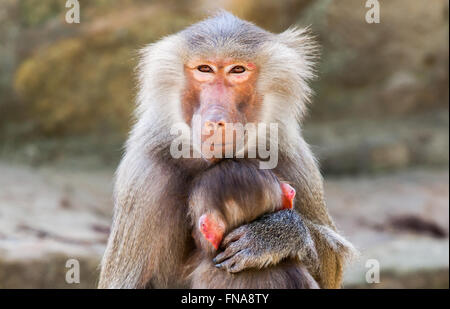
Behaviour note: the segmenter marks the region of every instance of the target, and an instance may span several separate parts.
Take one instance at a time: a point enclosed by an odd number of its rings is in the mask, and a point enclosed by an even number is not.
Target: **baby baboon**
[[[189,210],[194,226],[193,235],[196,241],[197,249],[191,259],[188,269],[189,277],[193,288],[318,288],[317,283],[297,258],[290,257],[276,265],[260,269],[251,269],[234,274],[220,269],[213,263],[213,259],[224,235],[239,226],[253,221],[264,214],[280,211],[291,211],[296,191],[288,184],[280,181],[271,171],[258,169],[256,162],[224,160],[211,168],[194,181],[189,202]],[[245,249],[236,254],[245,255]],[[283,238],[282,234],[273,237]],[[310,237],[306,233],[304,237]]]

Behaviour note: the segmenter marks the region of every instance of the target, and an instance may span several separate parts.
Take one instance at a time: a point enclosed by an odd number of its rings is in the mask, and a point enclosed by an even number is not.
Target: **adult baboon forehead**
[[[200,56],[208,54],[213,54],[228,57],[245,59],[254,57],[259,52],[262,45],[273,37],[273,34],[262,29],[249,22],[242,20],[227,12],[221,12],[221,13],[193,25],[185,29],[181,34],[186,40],[190,53],[195,54]]]

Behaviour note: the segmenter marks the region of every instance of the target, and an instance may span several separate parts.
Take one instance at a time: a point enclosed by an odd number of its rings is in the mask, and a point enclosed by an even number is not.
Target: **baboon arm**
[[[315,265],[317,260],[317,255],[314,244],[309,232],[299,214],[294,210],[282,210],[277,212],[264,215],[255,221],[240,227],[234,230],[227,235],[222,242],[222,246],[225,250],[214,258],[217,267],[232,272],[238,272],[250,268],[261,268],[277,264],[285,258],[293,258],[299,260],[305,265]]]
[[[293,159],[289,160],[284,169],[280,171],[283,177],[293,181],[294,186],[297,191],[295,207],[302,218],[313,239],[318,256],[318,265],[310,270],[322,288],[341,288],[342,280],[343,269],[346,263],[353,255],[357,253],[352,244],[339,234],[329,213],[325,201],[323,189],[323,181],[320,171],[310,150],[305,141],[301,139]]]
[[[342,284],[342,278],[345,264],[351,259],[353,255],[357,254],[355,249],[352,244],[339,234],[329,214],[324,200],[321,194],[316,194],[315,199],[313,194],[310,204],[309,213],[300,205],[297,209],[300,214],[304,219],[305,225],[309,231],[314,242],[318,257],[318,265],[310,270],[313,275],[318,282],[321,288],[340,288]],[[316,183],[316,191],[323,186]]]
[[[315,244],[318,255],[318,264],[316,268],[311,270],[317,280],[322,288],[328,288],[333,289],[340,288],[342,284],[342,277],[345,264],[357,253],[353,245],[340,235],[333,229],[325,225],[315,224],[311,222],[305,222],[309,229]]]
[[[105,253],[102,261],[99,288],[143,288],[150,285],[156,287],[182,286],[179,277],[180,270],[185,252],[190,240],[185,206],[179,199],[180,194],[173,194],[168,187],[176,191],[177,182],[170,170],[163,170],[161,166],[152,162],[147,158],[127,154],[124,158],[117,171],[115,196],[115,211],[110,235]]]

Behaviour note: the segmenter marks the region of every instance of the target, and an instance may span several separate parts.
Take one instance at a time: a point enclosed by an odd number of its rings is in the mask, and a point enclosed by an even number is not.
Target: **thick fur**
[[[200,260],[200,264],[195,269],[191,276],[192,284],[192,288],[207,289],[311,289],[318,288],[317,283],[305,267],[293,262],[282,262],[278,265],[261,269],[251,269],[235,274],[230,274],[225,271],[214,267],[207,259],[209,256],[202,256],[200,255],[195,257]]]
[[[194,179],[189,199],[189,212],[194,222],[198,220],[201,215],[209,213],[219,213],[226,223],[227,228],[225,234],[229,232],[242,224],[251,222],[266,213],[273,212],[277,209],[281,209],[282,195],[279,179],[269,170],[263,170],[259,169],[257,160],[231,159],[226,159],[214,165]],[[202,247],[210,247],[206,245]]]
[[[137,99],[136,120],[126,145],[125,154],[117,170],[115,185],[115,209],[110,236],[101,266],[99,288],[188,287],[189,283],[181,275],[184,264],[195,248],[190,232],[190,223],[188,219],[188,199],[192,180],[209,166],[203,159],[172,159],[169,152],[170,143],[175,137],[170,135],[171,126],[176,123],[183,123],[180,100],[184,85],[183,64],[191,57],[213,53],[218,56],[234,56],[250,59],[261,68],[258,91],[264,95],[263,108],[260,117],[261,121],[267,123],[275,122],[279,124],[279,164],[272,172],[287,181],[297,190],[296,211],[295,216],[290,215],[292,220],[284,220],[288,230],[290,222],[302,222],[305,229],[312,235],[319,260],[317,264],[307,267],[322,288],[339,288],[342,280],[343,265],[354,248],[339,235],[327,211],[323,195],[322,178],[313,155],[302,136],[299,121],[304,115],[311,93],[308,82],[313,76],[312,61],[316,50],[305,30],[291,29],[277,35],[265,31],[228,13],[223,12],[174,35],[169,36],[143,49],[139,69],[139,91]],[[297,239],[293,239],[282,248],[291,248],[301,243]],[[276,262],[282,259],[281,255],[275,258],[270,255],[260,262],[266,264],[268,259]],[[248,237],[258,236],[256,229]],[[290,254],[296,254],[301,249],[297,248]],[[267,219],[266,224],[272,223]]]

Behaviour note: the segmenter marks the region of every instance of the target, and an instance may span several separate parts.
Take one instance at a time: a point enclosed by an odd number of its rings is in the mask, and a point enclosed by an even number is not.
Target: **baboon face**
[[[229,58],[199,58],[188,61],[185,66],[186,85],[182,100],[182,108],[184,120],[193,127],[193,116],[198,116],[201,133],[201,139],[202,147],[207,146],[211,150],[224,152],[231,148],[231,152],[236,145],[236,141],[233,135],[237,124],[244,126],[249,122],[256,122],[262,100],[255,89],[258,77],[258,66],[252,62]]]

